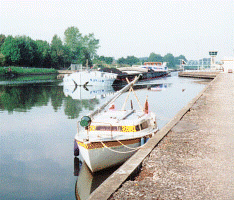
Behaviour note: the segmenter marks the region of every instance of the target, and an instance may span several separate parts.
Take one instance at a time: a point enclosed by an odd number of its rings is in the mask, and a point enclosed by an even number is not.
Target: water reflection
[[[118,167],[114,167],[104,170],[103,170],[98,173],[92,173],[89,169],[85,162],[83,162],[77,157],[75,157],[74,160],[74,175],[78,177],[77,178],[75,185],[75,193],[76,199],[81,200],[86,200],[94,190],[110,176]]]
[[[83,109],[93,110],[96,105],[100,103],[98,99],[89,99],[85,100],[79,99],[74,99],[70,96],[66,97],[63,91],[63,88],[57,84],[48,85],[48,83],[42,83],[40,84],[14,85],[4,85],[0,86],[0,111],[8,111],[8,113],[13,114],[13,112],[25,112],[29,111],[34,107],[38,107],[47,106],[50,102],[54,111],[57,112],[60,108],[64,107],[64,111],[65,115],[67,115],[69,119],[73,119],[78,118],[80,114]]]
[[[71,99],[77,99],[81,100],[88,99],[102,99],[106,97],[106,96],[113,95],[115,91],[113,87],[112,86],[108,87],[98,87],[90,86],[86,87],[82,86],[77,86],[77,87],[70,85],[64,85],[63,87],[63,91],[66,97],[69,96],[73,98]]]
[[[28,111],[34,107],[46,106],[50,100],[51,100],[54,111],[57,111],[60,106],[61,108],[63,98],[63,94],[61,92],[61,88],[59,87],[49,87],[43,84],[39,84],[41,85],[35,85],[7,86],[0,86],[0,110],[7,110],[10,114],[14,111],[19,112],[24,112]]]

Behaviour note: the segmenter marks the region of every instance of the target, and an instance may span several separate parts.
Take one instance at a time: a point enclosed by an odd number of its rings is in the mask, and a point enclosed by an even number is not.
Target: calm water
[[[1,168],[0,199],[76,199],[76,194],[82,199],[86,199],[93,190],[113,172],[113,170],[108,170],[92,175],[85,164],[82,164],[82,158],[78,158],[74,159],[73,152],[73,146],[74,136],[76,132],[76,123],[81,117],[106,101],[114,94],[115,90],[112,88],[105,89],[101,88],[71,88],[63,87],[61,83],[56,80],[45,81],[39,80],[37,82],[27,81],[28,82],[20,81],[9,82],[4,81],[0,81],[0,116],[1,124],[0,128],[1,138],[1,145],[0,149],[1,159]],[[135,90],[140,101],[143,105],[147,94],[148,96],[150,110],[156,113],[158,117],[158,125],[160,129],[182,108],[206,86],[198,79],[179,78],[176,73],[172,73],[172,76],[143,83],[143,89],[138,85]],[[121,108],[127,94],[126,92],[117,101],[116,108]],[[135,101],[133,106],[137,109],[138,105]],[[147,85],[151,85],[151,89],[147,89]],[[130,98],[134,100],[134,96]]]

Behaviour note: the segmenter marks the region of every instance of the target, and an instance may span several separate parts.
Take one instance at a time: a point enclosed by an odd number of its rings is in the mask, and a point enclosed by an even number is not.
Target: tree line
[[[65,30],[64,35],[64,40],[63,42],[59,36],[55,34],[52,39],[51,43],[41,40],[34,40],[27,36],[18,36],[14,37],[10,35],[6,37],[4,34],[0,34],[0,66],[24,66],[29,67],[52,68],[59,69],[64,68],[68,68],[72,62],[72,64],[80,64],[84,65],[87,63],[87,59],[90,67],[94,65],[101,67],[108,67],[113,64],[118,64],[119,66],[132,65],[140,64],[146,62],[167,62],[168,68],[176,68],[176,65],[180,65],[180,59],[187,60],[183,54],[175,58],[172,53],[168,53],[164,56],[152,52],[148,57],[142,58],[138,58],[134,56],[128,56],[125,58],[122,57],[116,60],[114,57],[109,57],[101,56],[97,55],[97,50],[100,46],[99,45],[99,40],[95,38],[93,33],[83,36],[79,31],[78,27],[70,27]]]
[[[3,34],[0,35],[0,66],[8,66],[12,65],[19,66],[50,68],[58,69],[70,66],[71,63],[78,64],[82,63],[83,65],[88,60],[90,65],[91,65],[97,50],[99,47],[99,40],[95,38],[93,33],[84,36],[80,33],[78,28],[74,27],[70,27],[65,30],[64,35],[64,43],[58,35],[54,35],[50,44],[46,41],[40,40],[34,40],[27,36],[18,36],[14,37],[10,35],[6,36]]]
[[[181,59],[185,61],[187,61],[187,60],[184,55],[181,55],[177,57],[174,57],[173,54],[169,53],[168,53],[164,56],[159,55],[161,54],[157,54],[152,52],[149,56],[149,57],[142,58],[138,58],[134,56],[128,56],[125,58],[119,58],[117,61],[118,64],[123,65],[131,65],[140,64],[146,62],[167,62],[167,66],[170,68],[175,69],[177,65],[180,65]]]

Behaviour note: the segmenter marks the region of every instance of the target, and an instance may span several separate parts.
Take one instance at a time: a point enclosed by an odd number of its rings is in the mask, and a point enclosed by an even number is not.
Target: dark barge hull
[[[122,84],[123,85],[127,84],[127,82],[126,78],[128,78],[129,81],[131,81],[136,77],[134,76],[139,76],[140,74],[142,75],[139,80],[140,81],[150,80],[162,77],[168,76],[169,74],[168,72],[162,71],[157,72],[153,71],[149,71],[149,72],[138,73],[128,74],[125,73],[119,74],[113,84],[114,85],[118,85]]]

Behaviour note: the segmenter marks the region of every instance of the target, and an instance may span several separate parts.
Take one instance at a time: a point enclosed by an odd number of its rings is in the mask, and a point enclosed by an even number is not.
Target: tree
[[[104,62],[106,64],[112,64],[114,60],[114,58],[112,57],[98,56],[96,56],[95,59],[99,61]]]
[[[18,47],[20,51],[20,58],[18,64],[18,65],[25,66],[34,66],[36,63],[37,58],[38,60],[37,50],[37,46],[34,40],[33,41],[30,37],[22,36],[16,36],[15,39],[17,43]]]
[[[1,47],[1,51],[4,56],[5,56],[6,62],[7,65],[18,64],[20,59],[20,50],[18,46],[17,40],[11,36],[7,36],[4,41],[4,42]]]
[[[82,46],[86,48],[89,54],[91,59],[93,59],[96,54],[97,50],[99,47],[99,41],[97,38],[96,40],[93,33],[88,35],[87,35],[83,37],[83,39]]]
[[[82,34],[80,33],[78,28],[74,27],[68,27],[70,28],[66,29],[64,34],[65,36],[66,59],[66,62],[82,64],[85,65],[88,59],[89,66],[93,65],[92,64],[92,61],[94,58],[99,47],[99,40],[95,38],[93,33],[82,37]]]
[[[119,64],[125,64],[126,63],[125,58],[122,57],[118,59],[117,62]]]
[[[167,62],[167,66],[170,68],[175,68],[175,61],[174,56],[170,53],[166,54],[163,58],[163,61],[166,62]]]
[[[180,65],[180,60],[182,60],[187,61],[187,60],[184,55],[179,55],[181,56],[175,57],[175,65]]]
[[[70,63],[75,63],[80,64],[82,61],[82,37],[81,33],[80,33],[78,28],[74,27],[68,27],[70,28],[66,29],[64,33],[65,37],[65,45],[70,52],[68,56],[69,56],[69,59]]]
[[[126,60],[124,57],[123,59],[123,57],[118,59],[117,63],[121,64],[125,64],[132,65],[137,64],[140,60],[134,56],[127,56]]]
[[[163,57],[159,54],[156,54],[152,52],[149,57],[148,61],[151,62],[162,62],[163,61]]]
[[[36,40],[35,42],[37,46],[37,51],[38,55],[37,62],[37,66],[48,68],[52,66],[51,65],[52,60],[51,62],[50,50],[50,46],[48,42],[46,41],[40,40]]]
[[[51,43],[51,55],[52,65],[53,67],[58,69],[58,68],[63,66],[64,62],[63,56],[64,54],[63,46],[62,41],[57,35],[54,35],[54,36]]]
[[[4,66],[6,60],[5,56],[1,53],[0,54],[0,66]]]
[[[0,53],[1,51],[1,47],[3,44],[5,40],[6,36],[4,34],[0,34]]]

